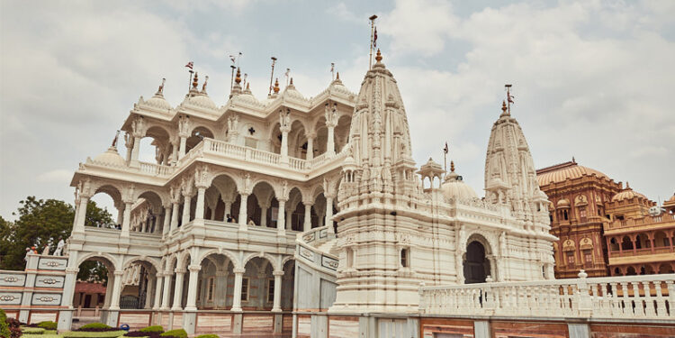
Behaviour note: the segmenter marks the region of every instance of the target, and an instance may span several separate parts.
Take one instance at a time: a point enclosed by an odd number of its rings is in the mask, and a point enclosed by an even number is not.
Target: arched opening
[[[314,147],[314,158],[323,154],[327,151],[328,130],[326,126],[326,122],[325,117],[321,117],[317,122],[315,126],[316,137],[313,143]]]
[[[673,268],[672,264],[668,263],[662,263],[659,267],[658,273],[661,274],[666,274],[673,273],[675,272]]]
[[[626,271],[626,275],[628,276],[637,275],[637,271],[636,270],[633,266],[629,266]]]
[[[135,261],[124,268],[122,278],[122,288],[120,296],[120,309],[148,309],[152,308],[156,290],[156,277],[157,271],[151,263],[144,261]]]
[[[319,227],[325,225],[326,205],[326,199],[323,192],[322,187],[320,190],[321,192],[315,195],[314,202],[312,209],[312,214],[311,218],[312,228]]]
[[[669,247],[670,243],[669,239],[663,231],[657,231],[654,236],[654,246],[655,248],[662,247]]]
[[[205,127],[201,126],[196,128],[192,131],[191,135],[186,141],[186,153],[197,146],[205,138],[209,138],[214,139],[214,133]]]
[[[247,211],[248,219],[246,220],[247,224],[273,228],[277,227],[277,220],[279,204],[272,186],[268,183],[263,181],[256,184],[253,189],[253,193],[248,197],[247,204]]]
[[[633,243],[629,237],[628,236],[624,236],[622,239],[622,243],[621,246],[622,250],[633,250]]]
[[[468,244],[463,267],[465,280],[465,284],[482,283],[486,281],[486,279],[490,272],[490,264],[486,254],[486,249],[482,243],[476,240],[474,240]]]
[[[201,263],[201,269],[199,273],[199,277],[197,295],[197,305],[198,309],[230,309],[232,306],[232,300],[234,280],[233,265],[231,261],[227,256],[220,254],[211,254],[204,259]]]
[[[307,150],[308,146],[308,142],[305,129],[303,124],[299,120],[295,120],[291,126],[291,130],[288,135],[289,139],[288,145],[289,149],[288,155],[294,157],[299,158],[306,159]]]
[[[148,233],[161,234],[163,229],[165,219],[170,216],[163,207],[161,199],[157,193],[150,191],[146,191],[140,195],[137,201],[132,205],[130,231]]]
[[[229,218],[231,222],[238,219],[240,198],[235,181],[229,175],[220,175],[213,179],[211,186],[206,191],[205,200],[206,206],[205,210],[208,219],[227,222]]]
[[[112,305],[118,306],[119,298],[116,303],[112,301],[113,287],[115,276],[114,274],[115,268],[114,264],[107,258],[98,256],[92,256],[81,262],[78,268],[77,280],[74,291],[72,305],[76,310],[72,316],[79,321],[100,321],[105,310],[106,312]]]
[[[97,189],[96,192],[89,200],[87,208],[87,216],[85,219],[85,226],[88,226],[100,228],[121,228],[123,220],[124,203],[122,201],[121,194],[117,188],[111,185],[104,185]],[[96,207],[103,209],[102,212],[97,212]]]
[[[138,161],[149,163],[154,163],[162,165],[169,165],[172,159],[173,147],[170,142],[170,137],[168,132],[164,128],[157,126],[153,126],[148,129],[144,137],[140,140],[139,154]]]
[[[273,305],[274,295],[274,283],[273,266],[267,259],[256,257],[246,263],[244,275],[242,281],[241,304],[243,310],[271,310]]]
[[[305,218],[305,209],[304,205],[302,201],[302,195],[299,189],[294,187],[291,190],[289,194],[289,199],[287,203],[288,212],[286,217],[290,220],[290,230],[297,231],[302,231],[304,226]]]
[[[619,251],[619,245],[616,239],[617,238],[612,237],[610,241],[610,251]]]
[[[271,130],[268,148],[269,151],[278,154],[282,153],[281,152],[282,133],[280,130],[280,123],[277,122],[273,128]]]

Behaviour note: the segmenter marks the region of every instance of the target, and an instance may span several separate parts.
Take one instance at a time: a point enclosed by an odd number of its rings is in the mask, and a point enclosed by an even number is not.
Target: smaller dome
[[[191,104],[197,106],[216,110],[218,108],[217,107],[213,101],[208,95],[202,94],[198,94],[200,95],[195,95],[193,96],[191,95],[186,98],[186,101]]]
[[[570,204],[569,200],[562,198],[564,199],[559,200],[557,204],[557,206],[558,208],[563,207],[569,207],[570,205]]]
[[[462,176],[458,175],[454,170],[454,162],[451,166],[452,170],[449,174],[446,175],[443,183],[441,186],[441,190],[443,194],[446,199],[457,199],[461,200],[472,199],[477,199],[478,197],[475,191],[467,184],[463,181]]]
[[[110,164],[117,166],[126,166],[126,161],[118,153],[115,147],[111,146],[107,151],[97,156],[94,160],[96,162]]]
[[[644,195],[640,193],[636,192],[631,188],[630,187],[628,183],[627,182],[626,188],[612,197],[612,201],[621,201],[631,199],[637,197],[642,199],[646,199],[648,198]]]
[[[159,94],[156,94],[151,98],[144,102],[146,104],[153,107],[161,109],[167,109],[167,110],[172,108],[168,101],[162,96],[164,95],[158,93]]]
[[[666,201],[668,202],[674,202],[675,204],[675,192],[671,198]]]

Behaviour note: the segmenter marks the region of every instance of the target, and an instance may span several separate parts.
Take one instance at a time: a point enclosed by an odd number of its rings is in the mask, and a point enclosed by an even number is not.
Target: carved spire
[[[376,59],[377,63],[380,63],[381,62],[383,58],[379,48],[378,48],[375,59]]]
[[[451,172],[454,172],[455,170],[454,160],[453,162],[451,159],[451,167],[450,165]]]
[[[507,101],[503,100],[502,109],[502,113],[503,111],[502,115],[506,115],[507,113],[507,107],[506,102]]]

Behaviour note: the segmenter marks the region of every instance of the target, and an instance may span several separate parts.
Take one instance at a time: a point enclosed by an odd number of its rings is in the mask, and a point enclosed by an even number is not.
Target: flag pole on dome
[[[444,155],[444,170],[447,171],[447,157],[449,150],[448,143],[446,142],[445,141],[445,145],[443,149]]]
[[[230,96],[229,96],[231,99],[232,95],[233,86],[234,76],[234,71],[236,68],[235,64],[236,64],[237,61],[235,56],[233,55],[229,55],[229,57],[231,61],[231,79]]]
[[[185,66],[187,68],[189,68],[189,76],[188,91],[190,90],[192,81],[192,74],[194,73],[193,69],[194,65],[193,61],[189,61]]]
[[[290,68],[287,68],[285,75],[286,79],[286,86],[290,85],[289,84],[290,70]]]
[[[377,15],[373,15],[369,17],[369,18],[371,26],[371,37],[370,41],[369,60],[369,71],[372,67],[372,55],[373,49],[376,45],[377,35],[377,33],[375,25],[375,21],[378,17]]]
[[[271,58],[272,61],[271,70],[270,84],[269,87],[268,96],[270,96],[272,91],[272,87],[274,75],[274,71],[275,65],[277,58],[273,56]]]
[[[511,112],[510,108],[512,103],[513,105],[514,103],[513,99],[516,98],[510,94],[510,90],[512,86],[512,84],[505,84],[505,88],[507,92],[507,109],[509,116]]]
[[[118,139],[120,132],[120,130],[117,130],[116,133],[115,137],[112,143],[112,148],[113,146],[116,150],[117,149],[117,145]]]
[[[331,81],[334,81],[334,71],[335,63],[331,63]]]

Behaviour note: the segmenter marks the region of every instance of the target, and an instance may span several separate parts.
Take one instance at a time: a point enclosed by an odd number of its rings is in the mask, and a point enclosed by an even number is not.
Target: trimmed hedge
[[[188,334],[187,333],[184,329],[175,329],[177,330],[173,330],[167,331],[160,335],[162,337],[172,336],[180,338],[187,338]]]
[[[63,338],[116,338],[124,335],[127,332],[123,330],[116,330],[114,331],[103,331],[99,332],[81,331],[72,331],[63,333]]]
[[[141,332],[157,332],[162,333],[164,332],[164,328],[162,326],[158,325],[154,326],[149,326],[145,328],[138,330]]]
[[[195,338],[221,338],[218,335],[214,334],[206,334],[198,336]]]
[[[37,327],[43,328],[46,330],[57,330],[57,323],[52,321],[45,321],[38,323]]]
[[[95,322],[97,323],[94,323],[86,324],[79,328],[78,330],[97,329],[111,329],[111,327],[103,323]]]
[[[42,335],[45,331],[45,329],[44,328],[36,327],[24,327],[23,329],[22,327],[22,332],[25,336],[26,334],[33,335]]]

